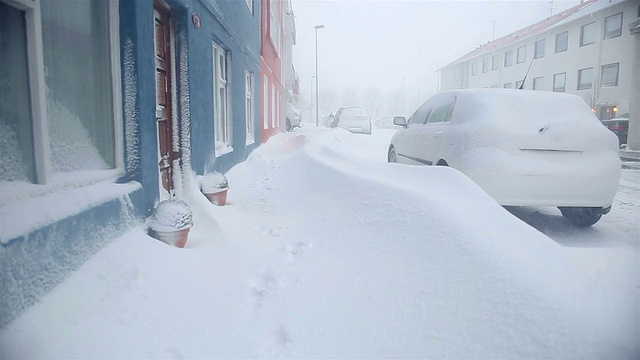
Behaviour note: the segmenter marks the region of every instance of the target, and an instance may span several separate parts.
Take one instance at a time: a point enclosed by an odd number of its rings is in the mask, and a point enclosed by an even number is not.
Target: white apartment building
[[[441,90],[497,87],[530,89],[571,93],[583,97],[600,119],[608,119],[627,112],[640,100],[634,84],[634,69],[639,66],[635,48],[638,36],[631,35],[630,29],[640,16],[640,0],[590,0],[546,19],[483,45],[441,69]],[[637,116],[632,116],[632,121],[638,122]]]

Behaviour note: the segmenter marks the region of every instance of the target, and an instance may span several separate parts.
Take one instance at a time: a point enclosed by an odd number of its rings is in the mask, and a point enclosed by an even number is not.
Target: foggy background
[[[292,0],[296,24],[296,44],[293,49],[293,63],[300,76],[300,94],[299,105],[305,112],[304,121],[311,122],[316,109],[311,110],[310,103],[315,101],[315,78],[315,26],[322,24],[326,28],[318,30],[318,66],[320,105],[320,117],[325,116],[343,105],[357,105],[366,107],[373,119],[383,116],[410,115],[417,106],[437,91],[437,69],[445,66],[481,45],[539,21],[549,16],[551,6],[554,14],[581,3],[578,1],[551,1],[546,0],[526,1],[416,1]]]

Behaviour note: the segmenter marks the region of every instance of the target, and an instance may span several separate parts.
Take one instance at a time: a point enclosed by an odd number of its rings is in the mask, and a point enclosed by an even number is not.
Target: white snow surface
[[[200,193],[195,179],[183,195],[193,210],[194,224],[185,249],[173,248],[147,236],[140,226],[113,242],[12,323],[0,331],[1,358],[500,358],[635,358],[639,357],[638,246],[586,247],[563,247],[500,207],[477,186],[453,168],[423,167],[386,163],[386,150],[393,131],[377,130],[372,136],[354,135],[343,130],[306,128],[275,136],[226,174],[231,186],[227,207],[212,206]]]

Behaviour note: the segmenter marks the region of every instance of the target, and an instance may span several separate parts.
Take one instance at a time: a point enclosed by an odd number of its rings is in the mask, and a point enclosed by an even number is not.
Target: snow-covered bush
[[[191,209],[187,203],[178,199],[170,199],[159,203],[153,213],[148,222],[150,229],[163,232],[180,230],[192,227],[193,223],[193,217]]]
[[[208,174],[201,177],[200,180],[201,191],[206,194],[216,193],[228,188],[228,181],[224,174],[217,172],[213,172]]]

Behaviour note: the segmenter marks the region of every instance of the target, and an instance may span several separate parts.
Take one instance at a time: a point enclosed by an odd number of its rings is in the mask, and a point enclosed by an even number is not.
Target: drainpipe
[[[630,105],[628,135],[628,143],[627,148],[630,150],[640,151],[640,16],[636,20],[629,25],[630,31],[634,38],[634,51],[632,77],[633,84],[632,82],[630,97]]]

